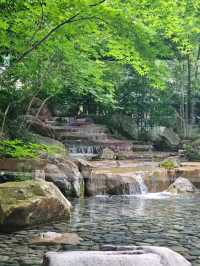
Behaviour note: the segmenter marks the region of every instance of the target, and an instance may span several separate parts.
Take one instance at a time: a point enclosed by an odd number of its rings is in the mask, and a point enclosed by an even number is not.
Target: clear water
[[[100,249],[101,245],[107,244],[122,245],[150,245],[165,246],[169,247],[185,256],[195,266],[200,265],[200,196],[182,197],[173,197],[167,194],[147,194],[136,197],[119,196],[107,197],[99,197],[80,200],[73,200],[72,203],[74,207],[70,221],[29,229],[8,235],[0,235],[0,266],[17,265],[28,265],[35,266],[41,265],[42,255],[49,250],[68,250],[72,249],[85,250],[93,250]],[[75,232],[79,234],[83,240],[79,246],[74,247],[65,245],[59,246],[36,246],[31,244],[31,239],[40,232],[47,232],[45,231],[67,232]]]

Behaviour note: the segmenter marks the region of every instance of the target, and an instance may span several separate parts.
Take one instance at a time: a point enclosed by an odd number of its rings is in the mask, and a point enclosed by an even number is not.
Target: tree
[[[14,1],[0,0],[0,53],[3,67],[0,76],[0,92],[4,97],[4,103],[0,109],[4,113],[10,105],[8,115],[12,114],[13,106],[16,106],[16,97],[18,100],[17,104],[20,114],[25,112],[32,96],[37,95],[44,99],[49,98],[53,104],[58,103],[66,106],[67,110],[80,110],[72,106],[93,106],[92,110],[84,110],[88,112],[106,112],[121,107],[119,96],[119,84],[124,80],[124,67],[129,66],[132,71],[137,78],[133,87],[140,83],[141,91],[131,98],[134,103],[136,99],[139,106],[144,106],[149,110],[153,110],[158,101],[157,97],[161,97],[162,93],[158,93],[157,90],[171,90],[170,79],[175,76],[169,62],[187,62],[187,88],[183,86],[187,93],[187,101],[184,94],[184,119],[187,123],[191,122],[194,90],[198,87],[199,33],[198,25],[199,19],[199,1],[172,1],[128,0],[124,1],[118,0],[38,0],[20,0]],[[149,95],[154,95],[156,100],[148,104]],[[2,62],[5,57],[10,58],[9,66]],[[16,88],[16,82],[21,82],[21,87]],[[145,120],[143,111],[140,120]]]

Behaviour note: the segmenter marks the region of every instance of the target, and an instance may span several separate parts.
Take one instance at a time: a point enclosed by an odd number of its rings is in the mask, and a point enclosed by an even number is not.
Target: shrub
[[[196,143],[192,143],[194,144],[187,144],[183,146],[185,147],[183,147],[185,151],[185,157],[190,161],[200,161],[200,148],[198,144]]]
[[[16,139],[14,140],[0,140],[0,158],[36,158],[42,153],[47,152],[47,147],[44,145],[32,143],[26,143],[20,140]]]
[[[160,163],[160,167],[167,169],[172,169],[177,167],[177,163],[172,160],[168,159],[164,160],[164,161]]]

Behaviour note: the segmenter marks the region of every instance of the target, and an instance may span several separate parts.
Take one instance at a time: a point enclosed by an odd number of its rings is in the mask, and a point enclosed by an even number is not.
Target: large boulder
[[[112,160],[116,158],[114,157],[116,157],[114,152],[109,148],[104,148],[101,155],[101,159],[108,160]]]
[[[73,196],[78,197],[83,196],[84,192],[84,183],[83,178],[76,164],[73,162],[69,160],[60,160],[62,161],[57,161],[56,164],[47,164],[45,171],[46,180],[52,182],[62,191],[65,196]]]
[[[162,127],[154,127],[151,132],[151,136],[154,144],[154,147],[159,150],[167,149],[172,150],[177,150],[181,140],[180,139],[178,135],[170,128]]]
[[[199,190],[200,186],[200,162],[183,162],[185,163],[181,163],[180,167],[168,170],[168,174],[169,178],[173,181],[177,179],[178,177],[182,177],[186,178],[192,182]]]
[[[106,194],[114,195],[131,194],[140,194],[141,192],[140,185],[137,179],[137,175],[132,173],[118,173],[109,171],[105,171],[103,172],[97,170],[93,170],[91,173],[90,177],[85,179],[85,183],[86,195],[90,196]]]
[[[30,136],[34,142],[39,144],[44,145],[47,147],[48,151],[48,157],[55,159],[58,158],[65,158],[68,154],[68,152],[64,144],[61,142],[52,138],[43,136],[38,134],[30,134]]]
[[[131,116],[125,115],[121,113],[117,113],[119,114],[113,114],[111,118],[113,128],[118,132],[116,133],[122,133],[122,134],[127,136],[132,139],[136,139],[138,137],[138,133],[137,126],[134,120]]]
[[[0,229],[10,231],[22,227],[38,224],[45,223],[51,220],[55,220],[62,217],[68,217],[70,213],[71,204],[62,194],[56,186],[52,183],[44,181],[25,181],[21,182],[8,182],[0,185]]]
[[[176,194],[189,193],[194,193],[198,191],[196,187],[187,179],[182,177],[178,177],[180,178],[177,178],[173,184],[171,184],[167,190],[168,192]]]
[[[114,168],[112,169],[104,169],[100,170],[96,169],[93,169],[88,177],[85,177],[85,189],[87,197],[88,196],[100,195],[104,194],[113,195],[132,194],[130,195],[139,194],[144,194],[148,192],[161,192],[165,190],[169,187],[170,183],[170,179],[166,170],[164,169],[156,168],[148,170],[142,172],[135,169],[121,168]]]
[[[91,196],[99,194],[108,194],[112,195],[121,194],[136,194],[148,192],[161,192],[167,189],[171,183],[171,179],[168,174],[168,170],[158,167],[158,163],[154,162],[150,162],[136,163],[135,161],[127,160],[129,161],[124,160],[120,161],[116,160],[112,160],[96,161],[87,162],[80,160],[77,163],[85,181],[85,189],[86,195]]]
[[[153,247],[146,246],[142,247],[132,247],[128,250],[106,251],[78,251],[55,253],[57,252],[50,252],[45,255],[43,265],[46,266],[95,266],[93,265],[104,266],[140,266],[191,266],[191,264],[183,257],[177,253],[167,248],[161,247]]]

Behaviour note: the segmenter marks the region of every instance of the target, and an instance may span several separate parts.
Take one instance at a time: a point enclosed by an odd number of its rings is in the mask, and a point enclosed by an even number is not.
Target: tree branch
[[[198,62],[200,58],[200,43],[199,45],[197,55],[195,66],[195,76],[194,74],[195,78],[196,80],[198,75],[198,70],[199,66],[198,68]]]
[[[101,1],[94,4],[89,5],[90,7],[94,7],[99,5],[107,1],[105,0],[101,0]]]
[[[63,26],[67,24],[74,23],[72,22],[78,21],[92,19],[97,18],[95,19],[101,20],[105,22],[104,20],[96,17],[86,17],[78,19],[76,19],[81,13],[81,11],[71,17],[65,20],[56,26],[52,29],[40,40],[33,43],[31,47],[30,47],[26,50],[16,59],[14,63],[18,63],[23,60],[26,56],[34,50],[35,50],[44,42],[55,32]],[[89,5],[89,7],[95,7],[105,2],[106,2],[106,0],[102,0],[94,4]],[[12,65],[11,65],[3,72],[5,73]]]
[[[5,111],[2,123],[1,128],[0,134],[0,138],[3,136],[4,128],[6,120],[6,118],[10,108],[10,103],[9,103]]]
[[[107,23],[106,21],[100,18],[95,16],[83,17],[76,19],[80,14],[80,12],[78,13],[69,19],[65,20],[61,23],[59,24],[47,33],[41,40],[37,41],[28,49],[14,62],[16,63],[20,62],[23,58],[34,50],[38,48],[38,46],[39,46],[44,42],[55,32],[63,26],[67,24],[79,21],[89,20],[92,19],[96,19],[101,21],[105,23]]]
[[[37,41],[29,48],[24,52],[22,54],[15,62],[16,63],[20,62],[23,58],[34,50],[44,42],[55,32],[59,29],[66,24],[72,23],[76,17],[80,15],[80,12],[74,15],[70,18],[65,20],[59,24],[47,33],[41,40]]]
[[[23,52],[21,56],[19,56],[15,62],[15,63],[19,63],[23,58],[34,50],[44,42],[55,32],[63,26],[67,24],[69,24],[79,20],[79,21],[82,20],[90,19],[86,17],[81,19],[75,20],[81,13],[81,11],[77,13],[70,18],[65,20],[59,24],[47,33],[41,40],[37,41],[29,48],[24,52]],[[89,5],[89,7],[94,7],[99,5],[105,2],[107,0],[101,0],[101,1],[94,4]]]

